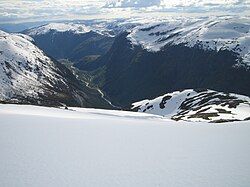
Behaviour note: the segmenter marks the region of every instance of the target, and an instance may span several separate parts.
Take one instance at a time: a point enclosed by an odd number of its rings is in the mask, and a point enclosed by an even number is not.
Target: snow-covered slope
[[[169,45],[174,45],[183,44],[186,46],[191,47],[198,46],[206,50],[227,50],[235,52],[239,57],[239,64],[241,63],[249,65],[250,63],[250,21],[248,17],[223,16],[221,17],[189,18],[179,18],[165,19],[160,21],[156,19],[154,20],[149,20],[145,23],[131,30],[131,32],[127,37],[133,45],[140,45],[147,50],[155,52],[161,50],[164,46]]]
[[[195,121],[225,122],[229,121],[250,120],[250,98],[245,96],[234,94],[227,94],[210,90],[196,90],[188,89],[190,90],[179,91],[171,93],[164,95],[152,100],[144,100],[139,102],[133,103],[132,110],[142,112],[163,116],[176,120]]]
[[[48,57],[38,47],[34,45],[30,37],[22,34],[9,34],[0,30],[0,101],[14,103],[28,103],[53,106],[66,104],[72,106],[97,107],[110,107],[108,103],[102,98],[99,92],[86,86],[78,80],[67,68]]]
[[[15,186],[24,187],[31,186],[42,187],[69,186],[80,187],[85,186],[98,187],[125,186],[129,187],[176,186],[200,186],[204,187],[215,186],[248,186],[250,182],[249,174],[250,170],[250,126],[249,122],[233,122],[233,124],[222,124],[216,125],[204,123],[196,123],[192,125],[189,123],[164,120],[152,115],[139,113],[72,108],[72,110],[67,110],[32,106],[0,105],[0,145],[1,149],[0,160],[0,186]]]
[[[0,100],[3,100],[11,98],[15,96],[21,96],[38,97],[39,94],[44,94],[49,87],[51,88],[56,82],[60,82],[64,84],[63,78],[56,72],[57,70],[54,64],[51,59],[47,57],[44,53],[33,44],[31,38],[27,36],[19,34],[9,34],[0,30],[0,96]]]
[[[89,32],[90,32],[90,28],[86,26],[83,24],[64,23],[63,23],[52,23],[48,24],[31,29],[27,30],[26,34],[31,36],[36,35],[46,34],[47,33],[51,31],[62,32],[72,32],[78,34],[83,34]]]

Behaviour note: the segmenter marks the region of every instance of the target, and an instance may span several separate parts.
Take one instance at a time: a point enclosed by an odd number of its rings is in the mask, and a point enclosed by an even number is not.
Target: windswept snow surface
[[[169,45],[174,45],[183,44],[190,47],[198,46],[206,50],[227,50],[235,52],[239,57],[239,59],[243,60],[238,62],[248,65],[250,65],[250,21],[249,17],[229,16],[216,16],[212,17],[190,18],[181,17],[164,19],[164,20],[153,19],[145,21],[140,25],[131,30],[131,33],[127,36],[133,45],[140,45],[149,51],[155,52],[161,50],[164,46]]]
[[[0,186],[17,186],[21,187],[36,186],[109,186],[143,186],[221,186],[249,186],[250,182],[250,135],[250,122],[236,122],[229,124],[212,125],[207,123],[192,123],[169,121],[153,115],[127,112],[72,108],[69,110],[31,106],[5,105],[0,105],[0,145],[1,149],[0,160]]]

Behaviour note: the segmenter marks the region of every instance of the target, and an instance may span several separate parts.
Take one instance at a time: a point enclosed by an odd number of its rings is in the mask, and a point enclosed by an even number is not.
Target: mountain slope
[[[189,19],[183,18],[164,21],[145,24],[134,28],[127,38],[131,41],[133,45],[140,45],[146,50],[155,52],[159,51],[167,45],[173,45],[184,44],[185,46],[192,47],[197,46],[203,49],[208,50],[216,50],[214,51],[227,50],[232,51],[238,55],[238,65],[243,64],[250,65],[250,22],[249,18],[245,17],[225,16],[220,17],[198,18]]]
[[[19,103],[29,103],[47,105],[61,105],[63,104],[75,106],[81,106],[92,107],[96,106],[103,107],[109,107],[108,103],[103,100],[98,92],[86,87],[79,81],[75,77],[69,70],[62,65],[46,56],[43,52],[32,43],[33,42],[31,38],[25,35],[19,34],[9,34],[0,30],[0,101]]]
[[[195,121],[225,122],[229,121],[250,120],[250,98],[245,96],[234,94],[227,94],[210,90],[189,90],[179,91],[163,95],[152,100],[145,100],[131,104],[133,105],[132,110],[142,112],[163,116],[176,120]]]
[[[96,76],[93,80],[106,94],[114,104],[122,106],[128,106],[133,102],[147,98],[154,98],[161,94],[172,92],[176,90],[191,88],[205,88],[232,93],[237,93],[250,96],[250,69],[248,65],[249,44],[249,25],[247,21],[243,24],[242,20],[230,19],[226,17],[218,18],[219,23],[215,24],[215,19],[209,18],[204,18],[200,21],[189,20],[183,23],[177,19],[170,23],[165,20],[155,25],[155,23],[149,23],[143,24],[117,36],[109,52],[90,64],[78,65],[76,66],[83,70],[91,71]],[[176,25],[179,28],[173,29]]]
[[[113,41],[113,37],[108,34],[84,25],[85,24],[61,23],[52,23],[27,30],[22,33],[26,34],[30,36],[34,39],[37,46],[43,50],[47,54],[52,57],[56,59],[68,59],[71,61],[77,62],[86,56],[95,55],[103,55],[108,51],[111,46]]]

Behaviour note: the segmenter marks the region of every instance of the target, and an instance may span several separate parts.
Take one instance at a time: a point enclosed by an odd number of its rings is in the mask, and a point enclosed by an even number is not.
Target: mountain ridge
[[[22,32],[23,33],[30,36],[34,39],[36,45],[44,51],[48,55],[58,60],[63,59],[68,59],[73,62],[77,62],[87,56],[96,55],[102,55],[106,53],[111,46],[113,41],[113,36],[109,34],[109,33],[102,29],[94,28],[87,26],[83,24],[69,23],[52,23],[29,29]]]
[[[1,78],[0,83],[0,98],[2,102],[17,103],[29,103],[31,104],[59,106],[63,105],[91,107],[95,106],[111,108],[105,100],[103,100],[98,92],[87,87],[76,78],[68,69],[58,62],[45,55],[43,51],[33,44],[33,39],[28,36],[20,34],[9,34],[0,30],[0,62],[1,60],[0,69],[0,74]]]

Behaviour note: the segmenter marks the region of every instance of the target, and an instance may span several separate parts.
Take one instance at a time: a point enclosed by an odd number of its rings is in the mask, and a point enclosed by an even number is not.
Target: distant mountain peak
[[[51,23],[41,26],[28,30],[27,34],[31,36],[34,35],[38,35],[45,34],[51,31],[62,32],[72,32],[77,34],[81,34],[86,33],[91,31],[91,29],[83,24],[65,23]]]

